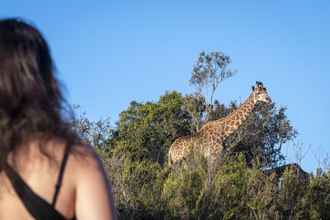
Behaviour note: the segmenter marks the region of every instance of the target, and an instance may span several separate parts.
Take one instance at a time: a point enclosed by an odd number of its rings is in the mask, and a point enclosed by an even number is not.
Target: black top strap
[[[60,168],[57,180],[55,187],[55,190],[54,195],[52,201],[52,206],[54,209],[57,201],[57,200],[62,184],[64,173],[65,167],[67,162],[71,147],[71,145],[72,144],[68,143],[65,148],[63,157]]]
[[[37,220],[46,220],[44,219],[53,220],[65,220],[65,218],[62,214],[57,211],[44,199],[39,196],[31,190],[31,189],[12,167],[7,164],[6,164],[4,170],[10,181],[16,193],[29,213]]]
[[[50,204],[44,199],[35,193],[19,175],[8,163],[5,163],[4,170],[14,189],[16,193],[29,213],[37,220],[46,220],[44,219],[53,220],[67,220],[64,216],[55,209],[56,202],[60,191],[64,174],[65,167],[67,162],[71,147],[71,143],[68,143],[65,148],[63,158],[61,163],[59,172],[55,188],[55,192],[52,200],[52,204]]]

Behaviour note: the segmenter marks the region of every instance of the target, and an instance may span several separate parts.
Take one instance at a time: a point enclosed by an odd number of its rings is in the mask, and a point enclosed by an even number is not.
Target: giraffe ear
[[[252,86],[252,91],[256,90],[255,89],[255,86]]]

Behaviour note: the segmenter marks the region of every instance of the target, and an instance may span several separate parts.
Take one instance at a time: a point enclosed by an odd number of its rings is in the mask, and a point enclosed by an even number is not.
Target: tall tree
[[[207,106],[207,112],[210,113],[213,104],[214,98],[215,93],[219,86],[222,81],[234,75],[235,71],[232,70],[228,67],[231,62],[230,57],[219,51],[216,51],[208,53],[204,51],[199,54],[196,62],[193,66],[191,77],[189,81],[191,85],[195,87],[197,91],[197,94],[207,96],[206,93],[210,90],[209,102]]]

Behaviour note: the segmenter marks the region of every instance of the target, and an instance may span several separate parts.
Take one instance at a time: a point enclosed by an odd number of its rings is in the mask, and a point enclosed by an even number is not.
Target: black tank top
[[[70,143],[66,145],[64,153],[59,172],[57,180],[55,187],[55,192],[53,196],[52,203],[49,203],[34,192],[27,184],[11,166],[7,163],[4,170],[10,181],[16,193],[22,202],[29,213],[37,220],[67,220],[62,214],[55,209],[56,202],[60,191],[65,168],[68,158],[71,146]],[[71,220],[75,220],[75,216],[74,218]]]

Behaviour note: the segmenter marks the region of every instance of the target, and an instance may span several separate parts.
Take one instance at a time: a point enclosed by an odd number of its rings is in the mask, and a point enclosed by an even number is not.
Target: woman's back
[[[89,219],[92,217],[96,219],[112,219],[111,214],[113,211],[113,206],[108,206],[114,202],[106,200],[112,199],[106,194],[110,189],[106,188],[107,184],[100,164],[92,149],[86,146],[74,146],[73,153],[69,154],[68,160],[64,170],[62,182],[55,208],[61,214],[68,219],[72,219],[76,212],[78,219]],[[48,157],[41,153],[36,146],[37,143],[31,143],[15,155],[16,160],[17,172],[29,187],[39,196],[51,204],[55,193],[55,186],[58,180],[61,165],[66,145],[60,141],[54,141],[47,144],[46,150],[54,157],[55,161],[50,161]],[[10,219],[14,220],[29,219],[34,219],[23,204],[4,171],[0,175],[0,219]],[[109,213],[109,215],[100,215],[99,218],[95,218],[98,213]],[[9,159],[9,164],[13,163]]]
[[[22,151],[15,154],[16,160],[17,172],[20,176],[35,193],[46,200],[51,204],[55,191],[55,187],[59,171],[59,163],[61,163],[62,155],[64,152],[64,145],[59,143],[52,143],[48,144],[53,146],[48,147],[58,150],[53,152],[56,161],[52,162],[34,146],[37,143],[31,143],[29,147],[22,148]],[[18,196],[4,171],[0,175],[0,219],[33,219],[26,209]],[[74,166],[72,155],[67,159],[68,161],[64,173],[63,180],[56,207],[57,210],[69,219],[73,217],[75,203],[75,181],[72,169],[80,172],[71,166]],[[12,160],[8,163],[12,164]],[[57,147],[53,148],[55,144]]]

